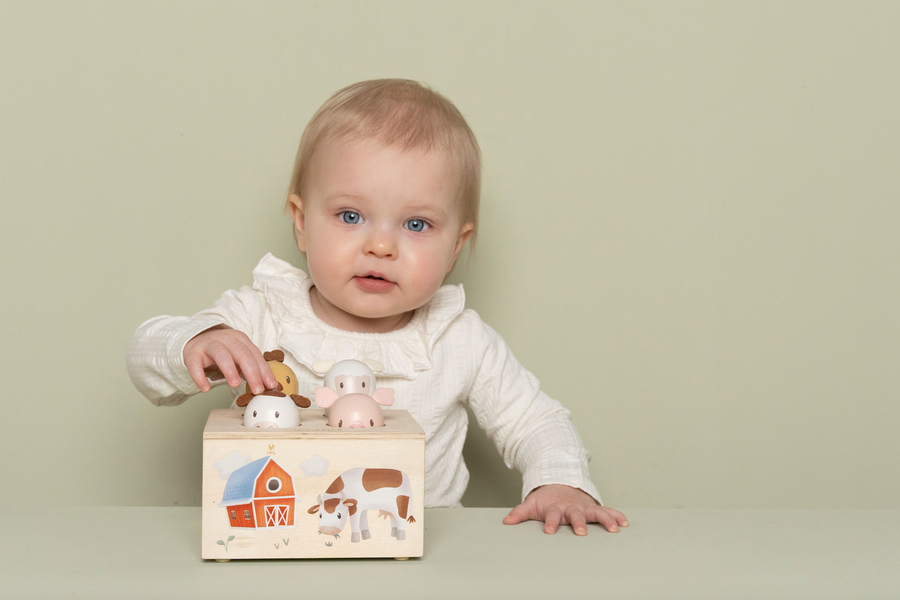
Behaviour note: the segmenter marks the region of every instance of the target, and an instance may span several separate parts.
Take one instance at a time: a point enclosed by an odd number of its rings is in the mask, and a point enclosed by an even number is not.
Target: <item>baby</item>
[[[511,510],[503,523],[542,520],[547,534],[568,523],[577,535],[587,535],[587,523],[597,522],[613,533],[629,523],[621,512],[601,506],[587,467],[589,458],[565,408],[542,392],[535,377],[517,362],[500,336],[465,307],[462,286],[441,285],[466,242],[476,237],[480,188],[480,154],[475,137],[457,108],[446,98],[417,83],[402,79],[360,82],[337,92],[318,110],[302,135],[287,201],[299,250],[306,255],[309,274],[267,254],[254,270],[254,287],[225,292],[215,306],[192,317],[158,317],[140,325],[128,350],[128,369],[134,385],[156,405],[178,405],[190,395],[211,388],[206,369],[218,369],[232,388],[238,388],[242,377],[254,394],[278,385],[260,350],[283,349],[286,363],[298,375],[301,392],[323,385],[312,363],[327,359],[371,358],[385,365],[378,384],[396,389],[395,407],[408,410],[426,432],[426,506],[459,506],[469,478],[461,455],[467,428],[466,403],[499,449],[507,465],[523,473],[523,502]]]

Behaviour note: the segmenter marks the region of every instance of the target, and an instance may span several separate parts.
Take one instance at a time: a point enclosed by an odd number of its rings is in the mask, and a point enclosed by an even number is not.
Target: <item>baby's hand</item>
[[[528,520],[539,520],[545,522],[544,533],[555,534],[560,524],[568,524],[572,526],[575,534],[582,536],[588,534],[587,523],[594,522],[600,523],[610,532],[618,532],[620,526],[626,528],[629,524],[624,514],[617,510],[598,505],[591,496],[579,489],[564,485],[544,485],[534,490],[528,495],[523,503],[513,508],[503,522],[505,524],[515,524]]]
[[[251,391],[258,394],[267,389],[274,389],[279,384],[260,351],[244,333],[222,325],[204,331],[188,341],[183,350],[184,361],[193,380],[200,390],[204,392],[209,391],[210,387],[207,377],[206,370],[210,368],[217,368],[231,387],[240,385],[242,376],[246,380]]]

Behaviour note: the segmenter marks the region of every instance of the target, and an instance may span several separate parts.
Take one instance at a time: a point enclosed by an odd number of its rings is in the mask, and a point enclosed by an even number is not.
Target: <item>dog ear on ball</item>
[[[278,362],[283,363],[285,356],[283,351],[279,350],[272,350],[274,351],[265,352],[263,356],[264,360],[268,362],[273,360]]]

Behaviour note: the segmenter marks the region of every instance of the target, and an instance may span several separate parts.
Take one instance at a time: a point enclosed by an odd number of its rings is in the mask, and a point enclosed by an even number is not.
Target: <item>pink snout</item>
[[[381,408],[374,398],[365,394],[357,393],[351,393],[338,398],[328,411],[328,425],[332,427],[345,428],[358,428],[380,427],[384,426],[384,419]]]
[[[321,533],[329,535],[335,535],[339,534],[341,530],[339,528],[332,526],[323,526],[319,528]]]

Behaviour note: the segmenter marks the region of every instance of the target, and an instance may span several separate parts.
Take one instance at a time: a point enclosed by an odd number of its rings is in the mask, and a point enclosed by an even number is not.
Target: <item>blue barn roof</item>
[[[219,505],[229,505],[246,503],[252,501],[254,490],[254,485],[258,476],[266,466],[272,457],[267,456],[250,463],[234,471],[230,476],[227,482],[222,500]]]

